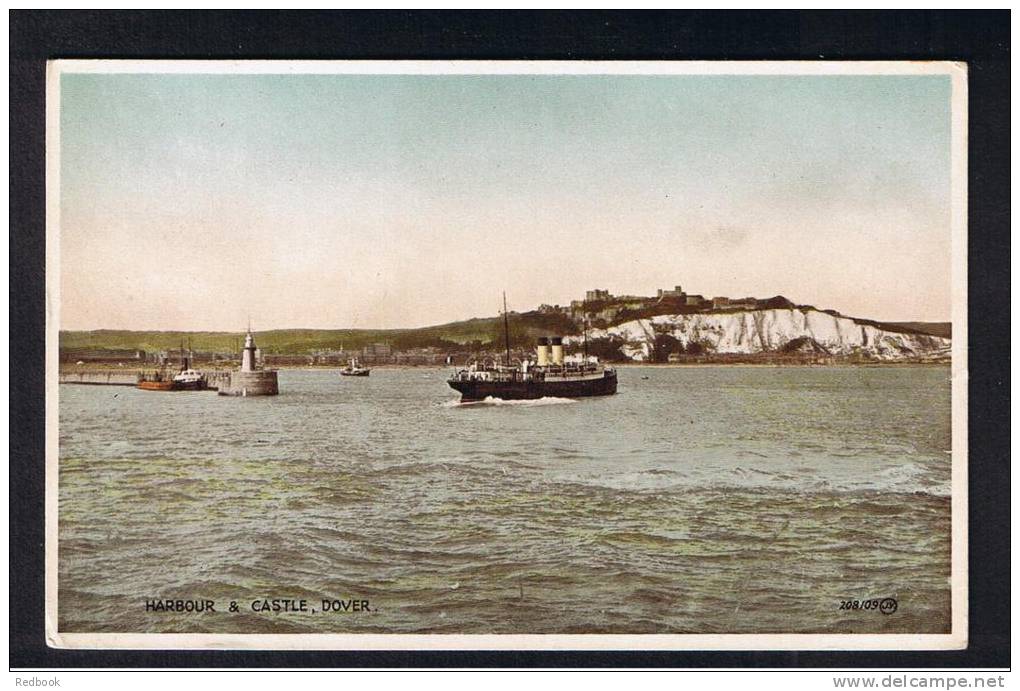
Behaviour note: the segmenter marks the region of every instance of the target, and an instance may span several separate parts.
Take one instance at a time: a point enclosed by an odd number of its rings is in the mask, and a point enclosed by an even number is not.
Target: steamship
[[[370,375],[370,368],[360,366],[356,358],[351,358],[347,366],[341,368],[339,372],[341,376],[349,376],[366,377]]]
[[[546,397],[573,398],[611,395],[617,392],[617,374],[614,368],[601,366],[596,358],[585,355],[581,360],[568,361],[564,358],[562,337],[538,338],[535,363],[525,359],[519,366],[511,365],[508,322],[504,296],[504,319],[506,334],[506,364],[480,367],[476,364],[455,372],[447,383],[460,393],[462,402],[481,401],[490,397],[505,400],[526,400]]]
[[[180,350],[181,358],[180,369],[176,374],[170,375],[165,368],[149,373],[143,372],[138,375],[136,387],[143,390],[159,391],[204,390],[208,387],[206,376],[191,367],[192,358],[189,344],[188,355],[185,355],[183,342]]]

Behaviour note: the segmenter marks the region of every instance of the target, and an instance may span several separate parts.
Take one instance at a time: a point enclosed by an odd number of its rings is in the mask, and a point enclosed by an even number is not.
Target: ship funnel
[[[551,354],[552,364],[562,366],[564,361],[562,339],[561,337],[551,337]]]
[[[549,363],[549,339],[545,337],[540,337],[537,341],[536,349],[537,365],[543,367],[547,366]]]

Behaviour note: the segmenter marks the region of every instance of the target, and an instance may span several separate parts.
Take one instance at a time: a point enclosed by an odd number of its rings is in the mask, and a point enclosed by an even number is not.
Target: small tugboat
[[[174,390],[205,390],[207,387],[207,381],[205,375],[198,371],[190,369],[184,369],[177,373],[173,378]]]
[[[180,351],[181,355],[180,370],[172,376],[168,373],[165,366],[152,373],[139,373],[136,385],[138,389],[157,391],[176,391],[187,390],[194,391],[207,389],[207,380],[204,374],[191,368],[191,358],[190,351],[186,357],[183,342]]]
[[[370,368],[360,367],[356,358],[351,358],[347,366],[341,368],[339,372],[341,376],[353,376],[366,377],[370,375]]]
[[[585,353],[583,359],[567,362],[564,357],[561,337],[537,339],[536,362],[524,361],[518,366],[511,366],[508,320],[504,294],[504,321],[506,337],[506,363],[502,365],[473,365],[455,372],[447,384],[462,394],[462,402],[481,401],[489,397],[507,400],[528,400],[546,397],[573,398],[611,395],[617,392],[617,374],[614,368],[603,366]]]

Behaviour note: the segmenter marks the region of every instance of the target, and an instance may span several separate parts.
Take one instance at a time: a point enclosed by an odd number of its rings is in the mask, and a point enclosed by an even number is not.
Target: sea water
[[[61,385],[59,392],[59,629],[66,632],[701,633],[820,632],[946,632],[950,624],[950,369],[943,366],[877,367],[705,367],[622,367],[618,395],[600,398],[460,404],[441,369],[375,369],[369,378],[341,378],[336,371],[281,370],[279,397],[233,398],[206,392],[151,392],[119,387]],[[165,611],[165,600],[213,601],[213,611]]]

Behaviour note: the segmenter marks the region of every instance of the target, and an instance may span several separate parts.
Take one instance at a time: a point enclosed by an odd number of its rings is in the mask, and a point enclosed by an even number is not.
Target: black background
[[[445,666],[908,667],[1009,667],[1010,578],[1009,433],[1009,11],[569,12],[469,12],[10,11],[10,415],[10,666],[17,667]],[[970,393],[969,513],[970,645],[965,651],[875,652],[348,652],[75,651],[48,649],[44,639],[44,530],[45,60],[54,58],[557,59],[820,59],[897,59],[966,61],[969,68],[969,351]]]

